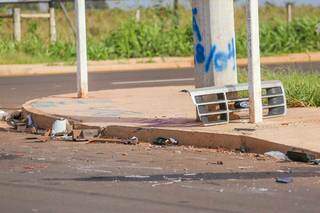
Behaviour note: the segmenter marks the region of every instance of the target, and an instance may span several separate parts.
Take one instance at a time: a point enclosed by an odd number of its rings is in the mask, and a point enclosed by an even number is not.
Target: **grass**
[[[286,95],[287,103],[289,107],[320,107],[320,73],[315,72],[311,72],[293,71],[295,70],[287,71],[281,71],[275,72],[268,70],[262,70],[262,80],[280,80],[283,84],[285,89]],[[239,70],[239,82],[247,82],[247,73],[243,70]]]
[[[109,59],[151,57],[162,56],[193,56],[193,34],[191,26],[191,11],[179,8],[180,19],[179,26],[175,27],[173,14],[171,8],[150,8],[141,10],[141,22],[137,23],[133,19],[135,10],[124,11],[117,9],[109,9],[101,10],[93,9],[87,10],[87,22],[88,46],[88,55],[90,60],[104,60]],[[76,54],[73,34],[69,28],[61,11],[57,9],[58,42],[52,45],[49,43],[48,22],[44,20],[22,20],[22,42],[16,43],[12,41],[12,21],[7,19],[0,19],[0,64],[23,63],[46,63],[63,62],[72,63],[75,59]],[[285,8],[270,6],[260,7],[261,35],[261,55],[276,55],[297,52],[311,52],[320,50],[320,37],[316,32],[316,26],[320,21],[320,8],[305,6],[295,7],[294,12],[295,19],[289,26],[286,22]],[[237,7],[235,15],[236,27],[237,51],[238,57],[245,57],[247,52],[246,45],[245,13],[243,7]],[[74,17],[74,13],[70,12],[69,16]]]

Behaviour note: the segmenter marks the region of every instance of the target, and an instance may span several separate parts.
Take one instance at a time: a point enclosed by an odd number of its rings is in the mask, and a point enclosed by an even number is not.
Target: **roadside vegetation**
[[[264,69],[263,68],[262,75],[262,80],[280,80],[283,84],[285,89],[286,95],[287,103],[289,107],[320,107],[320,76],[319,72],[306,72],[290,70],[288,71],[278,71],[276,72]],[[239,70],[239,82],[247,82],[247,74],[246,70]]]
[[[175,25],[175,19],[170,8],[153,8],[141,10],[141,22],[136,22],[133,18],[136,11],[123,11],[116,9],[95,10],[91,9],[87,12],[88,54],[90,60],[99,60],[128,58],[174,56],[193,56],[193,36],[190,11],[182,8],[179,9],[180,20],[179,25]],[[22,24],[23,37],[21,43],[15,43],[12,39],[12,25],[11,20],[0,19],[0,64],[21,63],[48,63],[63,62],[72,63],[75,59],[76,52],[73,35],[64,18],[61,11],[57,10],[58,41],[54,44],[49,44],[48,25],[47,21],[24,20]],[[260,10],[261,22],[261,55],[274,55],[298,52],[312,52],[320,50],[320,36],[316,31],[316,27],[320,20],[320,8],[304,6],[295,8],[294,21],[287,25],[284,8],[267,5]],[[244,7],[236,9],[237,52],[238,57],[246,57],[246,32]]]

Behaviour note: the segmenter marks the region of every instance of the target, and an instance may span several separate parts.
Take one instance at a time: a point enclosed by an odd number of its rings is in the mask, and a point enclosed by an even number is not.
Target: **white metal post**
[[[55,43],[57,40],[56,25],[55,16],[55,12],[54,3],[55,2],[51,1],[49,3],[49,9],[50,19],[49,17],[50,39],[51,43]]]
[[[79,98],[83,98],[87,97],[88,93],[88,81],[87,60],[87,56],[86,35],[86,22],[85,15],[86,17],[85,10],[85,0],[75,0],[76,24],[77,22],[77,88],[78,96]]]
[[[16,42],[20,42],[21,40],[21,12],[20,8],[13,8],[13,17],[14,33],[14,38]]]
[[[290,2],[289,1],[286,5],[287,11],[287,22],[290,23],[292,22],[292,8],[293,4]]]
[[[261,81],[260,58],[260,53],[259,30],[259,15],[258,8],[259,10],[258,0],[247,0],[247,21],[248,43],[248,65],[249,89],[249,93],[250,111],[249,109],[250,117],[250,123],[257,123],[262,122],[262,110],[261,87]]]
[[[235,42],[234,15],[234,4],[233,0],[192,0],[193,29],[194,39],[195,63],[195,84],[197,88],[213,86],[222,86],[230,84],[237,84],[237,78],[236,51]]]

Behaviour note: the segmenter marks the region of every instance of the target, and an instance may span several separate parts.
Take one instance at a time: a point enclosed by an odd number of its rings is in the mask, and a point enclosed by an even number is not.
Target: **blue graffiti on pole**
[[[211,65],[213,64],[216,71],[218,72],[222,72],[227,69],[229,60],[233,60],[233,70],[237,69],[236,68],[235,57],[236,52],[235,49],[235,44],[234,37],[228,44],[228,52],[218,51],[217,50],[217,46],[215,45],[212,46],[209,52],[209,55],[206,57],[205,49],[201,42],[202,42],[202,37],[201,33],[200,28],[196,19],[196,15],[198,14],[198,9],[193,7],[192,11],[193,17],[193,29],[196,36],[196,39],[197,43],[195,46],[195,63],[197,64],[201,64],[205,63],[205,72],[209,73]]]

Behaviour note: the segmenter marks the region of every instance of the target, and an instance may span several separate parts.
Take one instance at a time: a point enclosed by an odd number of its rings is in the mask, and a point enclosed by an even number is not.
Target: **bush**
[[[193,31],[191,25],[181,26],[174,27],[172,24],[159,20],[136,22],[131,18],[100,40],[89,39],[88,44],[88,55],[90,60],[101,60],[123,58],[155,57],[160,56],[189,56],[193,55]],[[315,30],[320,18],[295,19],[289,26],[286,22],[278,21],[272,23],[266,22],[261,24],[260,33],[261,55],[273,55],[297,52],[320,51],[320,37]],[[36,35],[37,25],[31,23],[28,30],[28,36],[20,43],[16,43],[6,40],[0,40],[0,58],[4,58],[8,55],[15,53],[23,54],[34,57],[47,58],[48,61],[67,61],[74,60],[76,55],[76,49],[74,43],[64,41],[60,41],[51,45],[42,40]],[[238,57],[245,57],[247,53],[247,45],[246,30],[242,27],[237,33],[236,40]],[[4,59],[2,63],[6,63]]]

